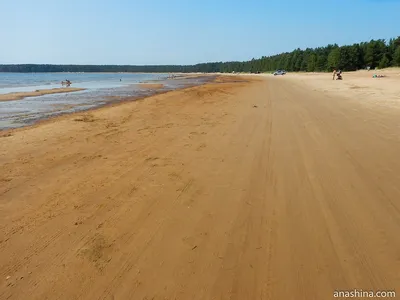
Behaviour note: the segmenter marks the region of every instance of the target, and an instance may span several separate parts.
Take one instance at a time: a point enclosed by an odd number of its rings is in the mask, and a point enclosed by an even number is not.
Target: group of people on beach
[[[336,76],[337,77],[336,80],[342,80],[342,71],[340,70],[337,71],[335,68],[333,71],[333,79],[334,81]]]
[[[336,80],[342,80],[342,71],[340,70],[337,71],[335,68],[333,71],[333,75],[332,79],[335,80],[335,77],[337,77]],[[373,74],[372,78],[383,78],[387,77],[385,75],[377,74]],[[370,70],[368,69],[367,69],[368,71]]]

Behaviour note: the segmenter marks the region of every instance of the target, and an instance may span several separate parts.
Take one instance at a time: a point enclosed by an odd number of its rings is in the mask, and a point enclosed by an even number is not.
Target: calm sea
[[[27,91],[31,91],[39,89],[48,89],[61,87],[61,81],[69,80],[73,83],[73,87],[93,89],[104,88],[115,88],[150,80],[158,80],[167,78],[167,74],[150,74],[116,73],[0,73],[0,94],[4,94],[14,92]]]
[[[144,74],[122,73],[0,73],[0,94],[5,94],[15,92],[27,92],[42,89],[49,89],[61,87],[61,81],[70,80],[72,83],[71,87],[85,88],[85,90],[76,92],[29,97],[20,100],[12,101],[0,101],[0,130],[30,125],[39,120],[57,115],[89,109],[112,102],[119,101],[127,97],[140,97],[152,94],[155,92],[137,84],[144,82],[159,82],[164,84],[163,90],[170,90],[186,86],[200,84],[210,79],[210,77],[198,78],[192,79],[181,77],[173,79],[169,79],[167,74]]]

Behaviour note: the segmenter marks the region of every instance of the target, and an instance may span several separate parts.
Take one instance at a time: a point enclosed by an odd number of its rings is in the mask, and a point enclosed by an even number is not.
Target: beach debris
[[[191,249],[194,250],[199,246],[196,245]]]
[[[258,106],[257,105],[253,105],[253,108],[258,108]]]
[[[6,276],[6,280],[9,280],[11,277],[12,276]]]

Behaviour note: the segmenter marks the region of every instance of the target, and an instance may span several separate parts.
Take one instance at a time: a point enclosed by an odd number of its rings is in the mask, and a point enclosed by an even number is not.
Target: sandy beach
[[[69,87],[65,88],[44,89],[43,89],[30,92],[19,92],[4,94],[0,94],[0,101],[6,101],[19,100],[28,97],[32,97],[45,95],[49,94],[66,93],[80,91],[84,90],[84,88],[76,88]]]
[[[351,289],[398,290],[400,279],[400,162],[399,158],[400,76],[392,69],[386,78],[372,79],[372,72],[344,73],[344,81],[332,81],[330,74],[289,74],[285,76],[224,76],[211,83],[152,96],[141,100],[59,117],[28,127],[0,132],[0,299],[297,299],[333,299],[333,291]]]
[[[141,83],[140,82],[139,87],[147,89],[155,89],[153,90],[162,89],[164,86],[164,84],[156,83]]]
[[[357,99],[366,104],[370,104],[395,108],[399,106],[400,88],[400,68],[390,68],[388,69],[367,71],[363,70],[355,72],[343,72],[344,81],[326,80],[333,77],[331,74],[323,73],[289,73],[287,77],[299,81],[306,86],[310,87],[314,91],[322,92],[328,96],[332,97],[336,96],[340,97],[344,97],[348,99]],[[373,78],[374,74],[382,76],[382,78]]]

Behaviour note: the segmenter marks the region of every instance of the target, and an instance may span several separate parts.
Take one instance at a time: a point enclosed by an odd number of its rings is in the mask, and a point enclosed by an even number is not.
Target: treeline
[[[143,66],[121,65],[61,65],[39,64],[16,64],[14,65],[0,65],[0,72],[68,72],[137,72],[154,73],[177,72],[191,72],[190,70],[191,66],[167,65]]]
[[[342,46],[334,45],[310,49],[310,48],[303,50],[297,49],[291,52],[268,57],[264,57],[243,63],[230,63],[221,65],[223,71],[228,72],[236,71],[253,72],[265,72],[278,69],[283,69],[287,71],[294,71],[317,72],[331,71],[334,69],[340,69],[344,71],[353,71],[370,67],[371,69],[378,68],[384,68],[394,66],[400,66],[400,37],[395,39],[391,39],[387,42],[381,39],[368,42],[358,43],[351,45]]]
[[[157,72],[161,73],[170,72],[205,72],[209,73],[216,72],[230,73],[235,72],[268,72],[279,69],[283,69],[287,71],[323,72],[335,69],[340,69],[344,71],[352,71],[369,67],[373,69],[376,68],[384,68],[394,66],[400,66],[400,36],[386,41],[382,39],[342,46],[335,44],[317,48],[297,49],[291,52],[284,53],[243,62],[216,62],[191,65],[156,65],[152,66],[110,65],[49,65],[33,64],[11,65],[0,65],[0,72],[146,72]]]

